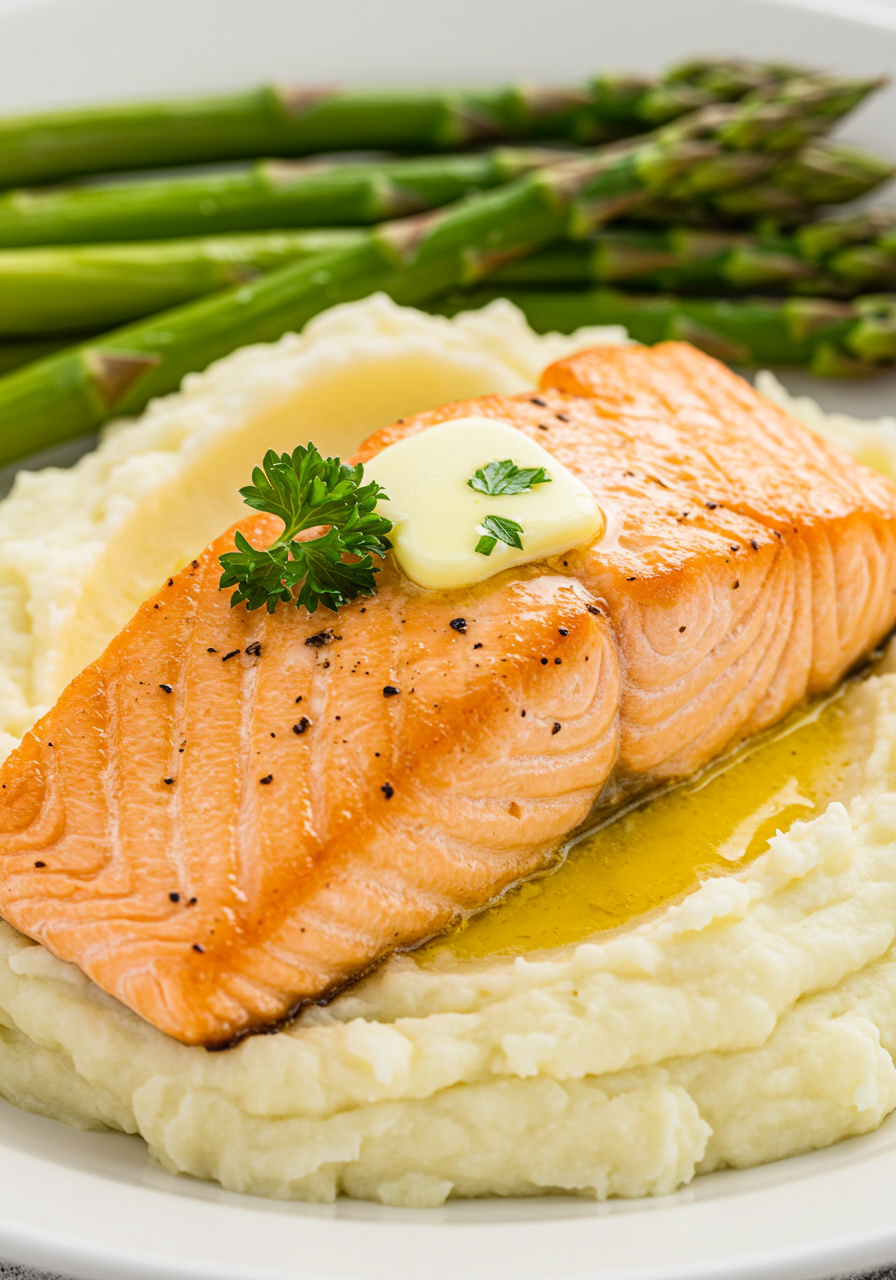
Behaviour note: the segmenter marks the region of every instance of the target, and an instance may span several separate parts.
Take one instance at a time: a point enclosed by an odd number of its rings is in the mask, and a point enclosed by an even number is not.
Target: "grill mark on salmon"
[[[0,770],[0,911],[14,926],[40,941],[156,1026],[185,1043],[221,1047],[351,983],[396,947],[414,946],[552,861],[565,835],[585,820],[595,804],[693,772],[740,738],[767,727],[805,698],[831,687],[887,633],[896,618],[896,487],[808,432],[718,363],[683,344],[603,349],[578,354],[545,370],[537,396],[488,397],[409,418],[367,440],[357,460],[436,422],[473,413],[510,419],[586,482],[609,518],[604,540],[456,592],[425,592],[387,562],[373,598],[354,601],[328,622],[281,605],[274,615],[248,614],[217,589],[220,553],[233,547],[232,529],[146,602],[100,658],[75,679]],[[237,527],[256,545],[272,540],[281,525],[271,516],[251,515]]]

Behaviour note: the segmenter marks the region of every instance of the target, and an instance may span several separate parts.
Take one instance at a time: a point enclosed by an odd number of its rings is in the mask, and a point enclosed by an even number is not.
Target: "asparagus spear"
[[[498,269],[491,278],[495,283],[558,289],[572,285],[623,284],[634,289],[721,294],[766,288],[791,292],[798,287],[818,282],[817,293],[830,292],[822,286],[836,286],[820,265],[801,259],[796,244],[785,236],[761,236],[680,226],[661,231],[623,228],[600,232],[587,242],[562,242]]]
[[[501,267],[492,275],[493,282],[554,288],[564,285],[625,284],[629,288],[686,293],[734,293],[767,291],[847,297],[896,286],[896,213],[809,224],[790,236],[678,227],[656,230],[625,227],[602,231],[586,241],[563,241]],[[95,333],[247,280],[289,262],[362,242],[368,232],[360,227],[186,239],[175,241],[0,250],[0,337],[23,338],[27,335]],[[818,243],[821,236],[833,245],[826,253]]]
[[[537,148],[500,148],[488,153],[361,164],[264,161],[244,171],[136,180],[97,187],[0,193],[0,247],[131,241],[259,229],[370,223],[449,203],[473,191],[493,187],[557,158],[557,153]],[[705,218],[750,216],[757,213],[792,214],[814,203],[834,203],[861,195],[894,173],[893,163],[866,151],[825,142],[807,146],[771,171],[763,182],[743,186],[754,176],[748,155],[730,151],[711,176],[715,186],[730,186],[702,211]],[[652,213],[664,221],[681,217],[682,201],[667,198]],[[805,132],[810,135],[825,123],[810,116]],[[729,165],[730,183],[721,184],[721,163]]]
[[[729,102],[738,100],[747,94],[768,85],[798,78],[808,74],[805,68],[796,67],[791,64],[777,64],[734,58],[704,58],[689,59],[673,65],[666,70],[663,80],[666,85],[687,84],[706,91],[719,101]]]
[[[568,285],[623,284],[630,288],[685,293],[726,294],[760,290],[839,297],[896,288],[896,212],[879,211],[873,214],[809,224],[789,234],[755,234],[680,226],[660,230],[617,228],[600,232],[588,241],[558,243],[524,259],[501,266],[492,276],[493,282],[555,288]]]
[[[377,227],[356,245],[283,267],[252,283],[224,291],[50,357],[0,379],[0,462],[89,431],[115,415],[138,412],[152,397],[176,389],[185,373],[201,369],[244,343],[273,340],[328,307],[384,290],[400,303],[417,304],[484,277],[504,260],[522,255],[562,235],[585,236],[597,226],[636,207],[671,183],[678,189],[711,189],[713,174],[721,171],[719,181],[731,180],[723,161],[728,147],[779,147],[795,118],[801,122],[799,133],[828,118],[832,103],[853,100],[869,87],[817,80],[810,83],[785,83],[776,101],[710,108],[625,148],[615,146],[538,170],[498,189],[472,197],[453,206]],[[757,173],[774,158],[758,151],[753,154]]]
[[[768,289],[839,296],[896,287],[894,242],[883,237],[892,221],[863,218],[813,224],[793,232],[794,239],[777,232],[759,236],[682,227],[659,231],[621,230],[603,234],[591,245],[560,245],[500,270],[495,279],[517,284],[628,283],[636,287],[677,291],[719,292]],[[357,242],[359,232],[343,228],[243,234],[168,242],[0,251],[0,335],[96,331],[170,307],[315,252]],[[804,207],[796,193],[773,187],[775,173],[786,169],[795,188],[800,172],[806,177],[804,196],[826,200],[843,194],[844,173],[852,171],[860,185],[845,192],[852,197],[893,169],[891,161],[862,152],[822,141],[809,144],[760,182],[716,198],[729,200],[775,190],[776,200],[761,199],[764,205]],[[803,238],[839,236],[844,252],[822,265],[822,256],[803,250]],[[504,150],[487,161],[511,170],[544,153]],[[734,181],[751,172],[753,156],[734,151],[726,156]],[[657,217],[659,203],[638,211],[639,217]],[[674,218],[675,208],[667,201],[665,215]],[[831,174],[834,186],[824,188],[825,174]],[[839,165],[844,154],[850,161],[846,170]]]
[[[780,163],[759,182],[714,195],[710,198],[687,205],[665,199],[638,212],[641,220],[664,223],[687,220],[688,224],[714,226],[725,224],[750,223],[758,219],[771,219],[777,224],[795,225],[817,216],[817,206],[842,204],[861,198],[896,174],[896,162],[867,150],[822,138],[814,141]]]
[[[712,230],[682,226],[658,230],[624,227],[600,231],[587,241],[564,241],[499,267],[490,277],[495,283],[556,288],[569,285],[620,284],[637,289],[710,294],[753,292],[759,290],[844,297],[896,287],[896,215],[878,214],[810,224],[789,235]],[[365,229],[341,228],[128,244],[0,251],[0,337],[20,339],[29,335],[94,333],[248,280],[286,263],[364,241]]]
[[[508,299],[522,310],[531,326],[541,332],[558,331],[568,333],[584,325],[623,325],[635,340],[650,344],[670,339],[685,340],[719,358],[741,364],[800,364],[821,375],[854,376],[875,372],[896,365],[896,295],[869,295],[846,302],[824,298],[750,299],[729,300],[688,298],[665,295],[627,294],[611,290],[574,291],[506,290],[486,286],[465,294],[455,294],[438,303],[427,303],[427,309],[447,316],[485,305],[499,297]]]
[[[494,187],[558,158],[558,152],[541,148],[504,148],[480,154],[349,164],[267,160],[243,171],[131,180],[110,185],[66,189],[18,190],[0,194],[0,246],[8,248],[44,245],[146,240],[244,230],[349,224],[369,224],[453,202],[474,191]]]
[[[0,120],[0,187],[45,182],[78,175],[271,155],[297,155],[340,150],[447,150],[504,139],[557,138],[593,143],[643,131],[716,100],[732,100],[755,88],[794,75],[792,68],[736,61],[700,62],[677,68],[667,80],[606,75],[579,86],[533,86],[522,84],[489,89],[366,89],[271,86],[225,96],[68,109]]]
[[[828,140],[808,146],[772,170],[764,181],[747,190],[725,192],[713,197],[710,205],[714,211],[730,218],[752,218],[766,214],[781,218],[799,218],[807,204],[814,206],[845,203],[865,195],[896,175],[896,163],[888,157],[884,157],[868,150]]]
[[[499,267],[490,277],[495,283],[549,287],[623,284],[630,288],[688,293],[719,294],[767,291],[840,297],[896,288],[896,213],[879,210],[851,218],[811,223],[788,234],[755,234],[678,226],[661,230],[621,227],[600,231],[586,241],[564,241]],[[0,251],[0,337],[91,333],[175,306],[297,260],[360,243],[368,233],[363,229],[341,228],[130,244]]]
[[[286,263],[357,243],[368,234],[363,228],[332,229],[273,232],[155,242],[0,250],[0,336],[95,332],[169,308],[226,287],[245,282]]]

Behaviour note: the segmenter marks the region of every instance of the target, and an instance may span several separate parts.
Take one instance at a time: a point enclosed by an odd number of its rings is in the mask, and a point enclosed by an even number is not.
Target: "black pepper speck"
[[[266,785],[270,784],[273,780],[273,775],[269,774],[259,780],[261,785]]]
[[[560,732],[562,726],[560,722],[554,722],[552,728],[552,736]]]
[[[399,695],[400,691],[397,687],[390,685],[383,686],[383,696],[387,698]]]
[[[385,799],[389,800],[394,796],[394,787],[389,783],[387,782],[382,785],[380,789],[384,795]]]
[[[180,901],[180,894],[177,892],[169,892],[169,899],[172,903],[176,903]]]
[[[449,627],[457,632],[462,634],[466,632],[467,626],[466,620],[462,617],[452,619],[449,623]]]
[[[169,694],[173,691],[173,687],[170,684],[162,683],[158,686],[167,694]]]

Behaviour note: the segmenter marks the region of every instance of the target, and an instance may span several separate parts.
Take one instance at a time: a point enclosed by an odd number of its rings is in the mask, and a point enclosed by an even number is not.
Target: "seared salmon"
[[[236,608],[218,587],[221,554],[235,546],[231,529],[147,601],[99,659],[78,676],[0,769],[0,913],[157,1027],[184,1043],[218,1046],[286,1019],[303,1003],[329,996],[397,948],[416,945],[550,863],[565,835],[586,819],[596,802],[692,773],[736,741],[773,723],[806,697],[829,688],[884,637],[896,619],[896,486],[816,437],[721,365],[683,343],[607,348],[585,351],[548,368],[536,393],[457,403],[391,426],[365,442],[357,461],[437,421],[474,414],[503,418],[531,436],[588,485],[609,520],[604,539],[559,557],[513,569],[469,589],[432,593],[410,583],[390,560],[378,578],[377,593],[324,616],[280,605],[273,615]],[[273,516],[251,515],[237,526],[256,546],[273,541],[282,525]]]

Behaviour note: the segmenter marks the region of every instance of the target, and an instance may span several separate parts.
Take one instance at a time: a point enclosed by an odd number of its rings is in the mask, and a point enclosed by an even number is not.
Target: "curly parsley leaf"
[[[253,469],[253,484],[239,490],[246,503],[254,509],[280,516],[285,526],[279,538],[266,549],[254,548],[240,532],[235,533],[236,551],[222,554],[220,588],[236,587],[231,598],[232,607],[244,602],[250,611],[264,606],[272,614],[280,601],[293,602],[314,614],[319,604],[333,611],[358,595],[375,592],[374,575],[380,570],[371,557],[383,558],[392,545],[387,536],[393,523],[375,512],[376,503],[388,497],[376,482],[363,484],[363,466],[350,467],[338,458],[324,458],[311,442],[306,448],[299,446],[292,454],[267,451],[261,468]],[[322,526],[330,527],[316,538],[296,542],[298,533]],[[345,554],[357,558],[346,562]]]
[[[522,549],[522,542],[520,536],[523,530],[522,525],[512,519],[490,515],[485,517],[481,523],[481,527],[486,531],[480,538],[475,548],[476,552],[487,556],[491,554],[498,540],[518,549]]]
[[[543,466],[536,468],[520,468],[510,458],[502,461],[494,461],[477,470],[472,478],[467,481],[468,487],[491,496],[520,494],[528,491],[536,485],[550,483],[552,478]]]

